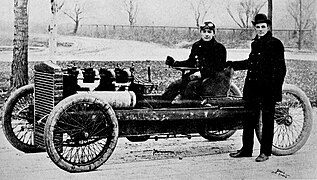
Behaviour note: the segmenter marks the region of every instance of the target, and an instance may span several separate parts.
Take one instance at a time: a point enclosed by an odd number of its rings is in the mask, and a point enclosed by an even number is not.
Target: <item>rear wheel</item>
[[[34,84],[30,84],[22,87],[13,92],[6,102],[4,106],[3,117],[3,130],[5,135],[8,140],[15,148],[19,150],[27,153],[44,151],[34,145]]]
[[[206,139],[210,141],[218,141],[225,140],[233,135],[236,131],[237,130],[226,130],[212,131],[208,131],[208,129],[204,129],[203,131],[199,132],[200,135]],[[242,94],[238,87],[233,83],[231,83],[229,91],[229,96],[232,97],[242,97]]]
[[[275,108],[274,138],[273,139],[272,154],[277,155],[289,155],[294,153],[300,149],[306,142],[310,134],[312,127],[313,119],[312,121],[313,114],[311,105],[308,98],[302,90],[297,87],[293,85],[285,84],[282,91],[282,101],[278,103]],[[256,130],[256,134],[260,142],[262,138],[262,120],[261,117]]]
[[[66,98],[57,105],[50,114],[45,126],[45,133],[44,135],[46,148],[49,155],[53,162],[62,169],[71,172],[77,172],[90,171],[95,169],[102,165],[111,155],[117,143],[118,135],[118,121],[112,108],[108,103],[88,94],[77,94]]]

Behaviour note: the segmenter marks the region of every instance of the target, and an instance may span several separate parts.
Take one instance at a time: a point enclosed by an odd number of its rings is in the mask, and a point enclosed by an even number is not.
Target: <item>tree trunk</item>
[[[28,0],[14,0],[14,28],[13,51],[13,59],[11,67],[11,73],[12,75],[10,81],[10,86],[11,91],[15,89],[25,85],[28,84],[28,19],[27,8]]]
[[[75,21],[75,26],[74,27],[73,34],[77,34],[78,29],[79,25],[79,21]]]
[[[302,0],[299,0],[299,32],[298,45],[298,49],[301,50],[302,44]]]
[[[273,21],[273,17],[272,19],[273,15],[273,2],[272,1],[274,0],[268,0],[268,19],[270,19],[272,23],[270,27],[272,31]]]

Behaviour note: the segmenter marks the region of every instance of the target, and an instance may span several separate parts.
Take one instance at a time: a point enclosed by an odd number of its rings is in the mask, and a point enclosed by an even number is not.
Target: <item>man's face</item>
[[[268,27],[267,23],[259,23],[255,25],[255,28],[257,35],[261,37],[265,35],[268,31]]]
[[[214,37],[214,33],[213,30],[207,29],[204,29],[200,30],[200,32],[201,36],[204,41],[209,41]]]

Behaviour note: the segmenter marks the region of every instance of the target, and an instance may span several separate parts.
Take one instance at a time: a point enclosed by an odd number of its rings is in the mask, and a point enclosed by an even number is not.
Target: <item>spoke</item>
[[[85,126],[86,118],[84,117],[88,114],[85,114],[88,112],[87,109],[88,104],[84,103],[82,103],[78,105],[78,111],[75,112],[79,112],[77,113],[81,112],[80,115],[77,116],[78,121],[80,121],[80,123],[84,128]]]
[[[84,146],[82,150],[83,150],[82,153],[82,158],[86,161],[84,162],[89,162],[89,161],[94,158],[93,156],[90,160],[90,150],[89,147],[91,146],[87,145],[89,146]]]
[[[81,147],[77,148],[73,148],[75,149],[74,158],[73,162],[81,163],[81,159],[79,155],[81,154],[80,151],[81,151]]]
[[[65,121],[63,115],[60,119],[62,120],[58,122],[62,124],[64,124],[68,126],[70,126],[77,129],[82,129],[82,126],[78,126],[67,122]]]
[[[72,153],[73,155],[73,148],[69,148],[69,150],[68,150],[65,158],[67,158],[65,159],[71,161],[72,157],[73,159]]]
[[[57,133],[66,133],[70,135],[70,136],[73,135],[78,134],[83,130],[78,128],[76,129],[65,129],[62,127],[59,126],[55,127],[55,128],[54,132]]]
[[[279,128],[276,128],[276,133],[277,131],[276,135],[277,133],[275,144],[277,145],[275,146],[280,146],[282,140],[281,140],[283,137],[283,127],[280,126]]]
[[[110,131],[110,127],[103,127],[105,128],[101,129],[97,132],[92,135],[97,135],[101,132],[107,132],[106,134],[107,136],[105,137],[109,137],[108,134],[110,133],[107,133]]]
[[[279,122],[279,124],[274,123],[276,127],[274,131],[275,136],[274,137],[274,143],[273,141],[274,146],[277,146],[283,148],[288,148],[296,143],[300,137],[304,126],[304,115],[303,108],[304,110],[303,104],[300,100],[291,93],[284,93],[283,96],[283,100],[282,102],[278,104],[275,118],[275,122]],[[283,107],[287,107],[288,108],[283,108]]]
[[[91,125],[92,122],[93,126],[92,124],[93,130],[92,128],[91,132],[93,135],[95,131],[103,121],[103,119],[106,119],[106,117],[102,118],[99,123],[97,127],[96,125],[96,122],[99,118],[102,114],[103,115],[102,111],[99,112],[99,110],[95,115],[95,117],[90,119],[90,121],[88,125],[87,123],[87,127]]]
[[[93,105],[93,109],[91,110],[89,110],[93,113],[86,113],[87,114],[89,115],[87,116],[85,116],[85,122],[85,123],[84,122],[83,122],[86,126],[87,125],[91,122],[89,120],[93,119],[91,118],[94,114],[93,111],[94,113],[97,106],[94,104]],[[89,112],[88,110],[85,109],[85,112]],[[87,123],[88,121],[88,124],[86,124]],[[84,116],[85,114],[84,112]]]
[[[291,132],[295,133],[296,131],[297,134],[301,134],[301,132],[302,128],[296,128],[295,124],[294,123],[289,127],[293,129],[293,131]]]
[[[101,127],[99,126],[103,123],[101,122],[102,121],[98,122],[96,126],[95,125],[91,131],[91,136],[95,135],[102,131],[104,129],[100,128],[97,127]],[[96,130],[99,129],[99,130],[97,133]],[[103,128],[105,129],[108,127]]]
[[[95,151],[96,150],[92,148],[95,147],[93,145],[89,145],[88,147],[87,145],[87,159],[88,161],[94,159],[96,156],[97,158],[97,156],[99,152]]]
[[[20,131],[22,132],[18,134],[17,137],[21,137],[19,139],[20,141],[25,143],[28,144],[27,142],[29,141],[28,136],[27,138],[28,132],[22,131]]]
[[[74,148],[70,148],[70,149],[69,153],[70,151],[68,158],[70,162],[74,162],[76,154],[76,152],[73,152],[77,150]]]
[[[74,113],[70,115],[66,110],[63,115],[67,116],[64,118],[68,119],[67,118],[71,121],[69,122],[73,122],[77,124],[78,126],[83,127],[82,124],[81,124],[76,120],[72,117],[76,114]]]
[[[80,163],[86,162],[90,159],[87,158],[85,148],[86,150],[86,146],[83,146],[81,149],[81,153],[79,154],[81,154],[80,158],[79,158],[81,162]]]
[[[75,164],[86,163],[92,161],[101,153],[104,148],[104,147],[106,144],[105,140],[100,140],[93,143],[89,144],[85,146],[75,147],[63,147],[64,151],[60,153],[65,160]]]
[[[11,126],[13,130],[16,130],[17,127],[22,125],[26,123],[11,123]]]

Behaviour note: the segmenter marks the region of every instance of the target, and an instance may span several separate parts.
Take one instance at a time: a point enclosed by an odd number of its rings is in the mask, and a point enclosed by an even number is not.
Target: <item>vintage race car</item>
[[[94,170],[106,162],[113,152],[119,137],[125,137],[134,142],[146,140],[150,138],[158,139],[162,136],[171,137],[182,135],[189,138],[195,135],[199,135],[211,141],[224,140],[231,136],[238,129],[242,129],[242,121],[254,118],[260,118],[257,130],[257,137],[261,140],[261,118],[256,116],[257,112],[245,109],[240,90],[232,82],[228,95],[224,97],[204,97],[200,100],[186,101],[176,104],[169,103],[161,99],[161,94],[152,93],[156,85],[150,82],[137,82],[134,78],[134,72],[129,68],[98,69],[88,68],[81,69],[74,67],[64,69],[52,62],[43,62],[35,66],[34,83],[20,88],[11,94],[4,107],[3,120],[3,130],[9,142],[16,148],[26,153],[46,151],[53,162],[62,169],[71,172],[80,172]],[[312,128],[312,107],[304,92],[294,85],[283,84],[283,100],[276,105],[275,124],[273,147],[273,155],[290,155],[299,150],[306,142]],[[183,72],[187,68],[180,68]]]

